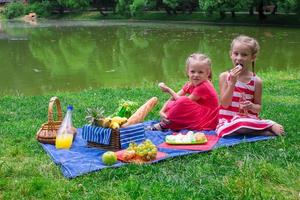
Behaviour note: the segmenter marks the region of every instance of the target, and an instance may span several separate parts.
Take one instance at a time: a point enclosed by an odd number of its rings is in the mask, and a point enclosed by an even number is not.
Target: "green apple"
[[[111,151],[109,151],[105,152],[102,156],[102,160],[105,165],[112,165],[116,163],[117,162],[117,158],[116,153]]]

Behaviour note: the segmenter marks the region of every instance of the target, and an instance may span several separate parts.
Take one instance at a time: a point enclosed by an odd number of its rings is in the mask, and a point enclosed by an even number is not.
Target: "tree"
[[[108,10],[109,7],[112,8],[113,11],[115,11],[116,4],[115,0],[92,0],[91,5],[97,9],[100,13],[102,16],[106,16],[107,14],[103,11],[105,7],[105,10]]]
[[[229,11],[232,15],[232,17],[235,17],[235,12],[241,9],[241,8],[245,2],[246,1],[232,0],[217,0],[219,1],[211,0],[199,0],[199,6],[201,9],[202,10],[206,12],[210,15],[215,11],[219,12],[221,18],[223,18],[227,15],[224,14]]]

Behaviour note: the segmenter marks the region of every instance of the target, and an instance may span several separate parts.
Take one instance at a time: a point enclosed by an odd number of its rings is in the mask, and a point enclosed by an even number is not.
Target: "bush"
[[[121,14],[121,15],[129,17],[130,15],[130,5],[132,2],[132,0],[117,0],[117,2],[116,9],[117,13]]]
[[[25,7],[25,12],[26,14],[30,12],[35,12],[37,15],[38,16],[46,17],[50,15],[52,10],[52,6],[49,1],[45,1],[41,2],[37,2],[30,4],[29,5]]]
[[[9,19],[17,17],[24,15],[25,11],[25,5],[21,2],[11,2],[13,3],[9,3],[5,5],[4,13],[5,17]]]
[[[136,16],[134,15],[140,14],[142,13],[146,3],[145,0],[134,0],[130,6],[130,10],[131,16]]]

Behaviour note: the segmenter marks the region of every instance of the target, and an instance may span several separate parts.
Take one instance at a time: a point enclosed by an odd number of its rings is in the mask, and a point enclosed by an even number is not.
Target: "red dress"
[[[193,101],[186,96],[180,96],[177,100],[173,101],[169,101],[166,107],[166,111],[167,117],[171,122],[164,127],[173,130],[180,130],[184,129],[193,130],[214,130],[218,122],[218,113],[219,109],[218,96],[216,91],[210,81],[204,81],[199,84],[200,85],[194,86],[189,83],[186,83],[183,88],[183,91],[187,94],[192,94],[200,98],[197,102]]]

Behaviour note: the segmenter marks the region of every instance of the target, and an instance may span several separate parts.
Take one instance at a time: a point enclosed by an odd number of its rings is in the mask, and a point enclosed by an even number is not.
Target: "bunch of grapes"
[[[130,142],[129,146],[123,154],[123,159],[127,161],[128,161],[137,157],[141,158],[142,160],[147,161],[153,160],[156,158],[157,152],[157,148],[151,141],[147,139],[142,143],[138,145],[134,142]]]
[[[147,139],[142,144],[138,145],[136,149],[136,153],[142,160],[149,161],[155,159],[157,154],[157,148],[151,141]]]
[[[131,142],[129,145],[129,147],[125,150],[132,151],[130,150],[136,151],[138,146],[135,142]]]

